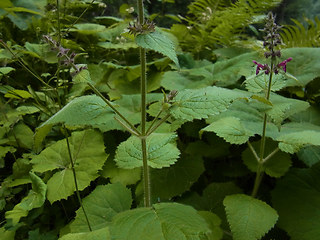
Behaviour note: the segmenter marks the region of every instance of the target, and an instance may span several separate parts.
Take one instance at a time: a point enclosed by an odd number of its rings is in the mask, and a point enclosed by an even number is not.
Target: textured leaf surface
[[[264,92],[268,89],[269,75],[267,75],[263,73],[260,73],[262,74],[252,76],[247,78],[245,82],[245,85],[248,91],[256,93]],[[289,80],[282,74],[274,74],[273,77],[271,84],[271,92],[275,92],[280,90],[286,86],[286,80]]]
[[[130,209],[132,202],[131,191],[119,183],[114,183],[116,184],[100,185],[89,195],[83,199],[83,204],[85,209],[91,226],[93,230],[97,230],[106,227],[110,223],[112,219],[116,214]],[[79,208],[76,212],[76,217],[74,221],[70,225],[71,232],[87,232],[89,231],[88,227],[82,208]]]
[[[147,139],[147,147],[148,165],[153,168],[161,168],[170,166],[176,162],[180,154],[180,152],[176,146],[173,142],[176,137],[176,135],[164,133],[152,133]],[[135,168],[143,166],[142,157],[141,142],[139,138],[133,136],[123,142],[119,145],[116,152],[115,160],[117,164],[120,168],[129,169]]]
[[[159,204],[154,204],[152,208],[139,208],[120,213],[114,217],[111,229],[111,234],[114,240],[124,240],[128,239],[133,240],[169,240],[173,239],[186,240],[200,240],[203,235],[210,232],[206,222],[192,207],[174,203],[161,203]]]
[[[172,42],[167,36],[157,31],[146,34],[141,34],[136,37],[135,40],[138,46],[151,50],[158,52],[168,57],[178,66],[179,66],[178,58],[177,58],[173,43]]]
[[[267,204],[259,200],[246,195],[240,194],[227,196],[224,200],[223,203],[226,209],[227,217],[233,236],[233,240],[255,240],[259,239],[263,236],[274,226],[277,221],[278,217],[277,212]]]
[[[194,119],[199,119],[206,118],[211,115],[214,115],[226,110],[233,100],[243,97],[247,95],[245,92],[231,90],[223,88],[213,87],[209,87],[202,89],[186,90],[179,92],[177,96],[174,100],[174,105],[170,108],[170,112],[174,118],[186,120],[190,121]]]
[[[150,171],[151,187],[153,195],[153,198],[155,201],[159,199],[163,201],[170,199],[175,196],[179,196],[186,191],[189,190],[193,183],[197,181],[200,176],[204,171],[203,161],[201,157],[195,156],[181,156],[181,157],[176,164],[170,167],[159,169],[153,169]],[[136,191],[138,196],[143,194],[143,186],[141,182]],[[172,184],[172,177],[174,177],[174,184]]]
[[[297,153],[298,158],[302,161],[308,166],[310,167],[315,164],[319,162],[320,162],[320,146],[307,146],[303,148]]]
[[[14,207],[13,210],[9,211],[6,212],[6,218],[8,219],[12,219],[12,224],[17,224],[20,220],[21,217],[23,217],[27,216],[29,211],[35,208],[39,208],[40,207],[44,204],[46,197],[47,185],[42,181],[43,180],[33,173],[30,172],[30,176],[32,183],[32,190],[30,190],[28,195],[24,198],[23,198],[21,202]]]
[[[271,157],[267,162],[263,164],[262,168],[269,176],[273,177],[277,177],[277,178],[282,176],[287,172],[291,165],[291,158],[289,154],[279,151]],[[242,154],[242,158],[245,164],[251,171],[256,172],[258,167],[258,163],[252,152],[248,147]],[[271,141],[267,139],[267,141],[265,147],[265,157],[267,156],[274,151],[277,147],[277,143]],[[260,142],[261,141],[252,143],[252,145],[258,155],[260,151]]]
[[[111,240],[109,229],[108,227],[107,227],[96,230],[91,231],[93,232],[74,233],[68,234],[58,239],[61,240]]]
[[[58,200],[67,198],[68,196],[72,195],[75,189],[72,170],[67,148],[66,139],[58,141],[45,149],[38,155],[34,156],[31,162],[34,163],[33,170],[37,172],[44,172],[52,170],[57,170],[47,182],[48,190],[48,199],[51,203]],[[75,166],[79,190],[82,190],[89,185],[91,181],[98,177],[97,173],[102,167],[107,157],[104,151],[104,143],[101,135],[99,132],[92,130],[86,130],[88,131],[74,132],[69,139],[71,153]]]
[[[278,181],[276,187],[272,193],[272,201],[275,208],[278,212],[280,217],[279,220],[279,226],[288,232],[292,240],[302,240],[319,239],[320,231],[320,187],[320,166],[318,164],[309,169],[293,169],[282,179]]]

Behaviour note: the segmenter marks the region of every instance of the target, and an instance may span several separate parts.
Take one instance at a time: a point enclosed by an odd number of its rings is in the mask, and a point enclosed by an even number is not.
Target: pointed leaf
[[[206,221],[209,226],[211,233],[207,234],[207,239],[210,240],[221,240],[223,237],[223,230],[220,228],[221,220],[217,215],[211,212],[207,211],[199,211],[198,214],[200,214]]]
[[[282,179],[278,180],[276,187],[272,192],[272,201],[275,208],[279,213],[279,226],[289,233],[292,240],[303,240],[318,239],[320,235],[320,187],[320,166],[318,164],[309,169],[293,169]]]
[[[127,239],[134,240],[169,240],[173,239],[186,240],[197,240],[204,239],[200,237],[210,232],[205,220],[191,207],[175,203],[162,203],[158,204],[154,204],[152,208],[139,208],[120,213],[114,217],[111,228],[111,234],[114,240],[123,240]]]
[[[277,222],[278,216],[276,211],[264,202],[249,196],[241,194],[227,196],[224,200],[223,203],[226,209],[227,217],[233,236],[233,240],[255,240],[259,239],[267,233],[275,224]]]
[[[173,142],[176,137],[176,135],[164,133],[154,133],[147,137],[147,147],[148,165],[153,168],[161,168],[169,166],[176,162],[180,154],[180,152],[176,146]],[[142,158],[142,153],[141,140],[133,135],[132,137],[123,142],[119,145],[116,152],[115,160],[117,164],[120,168],[130,169],[144,166],[143,165]]]
[[[116,184],[100,185],[89,195],[83,199],[83,204],[91,226],[93,230],[100,229],[106,227],[110,223],[112,219],[116,214],[130,209],[132,202],[131,191],[119,183],[114,183]],[[85,216],[81,207],[76,212],[76,217],[74,221],[70,225],[71,232],[87,232],[89,231]]]
[[[146,34],[142,34],[138,35],[135,39],[137,45],[143,48],[155,51],[160,53],[168,57],[179,67],[179,63],[176,54],[173,43],[172,42],[167,36],[162,33],[158,31],[157,31]]]
[[[57,169],[56,171],[47,183],[48,187],[48,199],[51,203],[61,199],[65,199],[69,196],[72,195],[75,190],[72,169],[69,157],[67,144],[65,139],[58,141],[45,149],[40,154],[33,157],[31,161],[34,165],[33,170],[37,172],[44,172]],[[101,169],[107,157],[104,150],[104,144],[102,136],[99,132],[92,130],[85,130],[87,131],[74,132],[69,139],[71,154],[73,160],[75,164],[75,168],[79,190],[82,190],[88,186],[92,180],[98,177],[97,171]]]

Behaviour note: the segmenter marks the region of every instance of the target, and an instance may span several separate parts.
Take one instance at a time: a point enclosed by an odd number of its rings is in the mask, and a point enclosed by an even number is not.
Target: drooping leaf
[[[111,240],[110,232],[108,227],[105,227],[103,228],[89,232],[72,233],[62,236],[64,237],[59,238],[59,240],[101,240]]]
[[[176,146],[173,142],[176,136],[176,135],[169,133],[154,133],[147,137],[147,147],[148,165],[153,168],[161,168],[170,166],[176,162],[180,154],[180,152]],[[129,169],[135,168],[143,166],[142,157],[142,151],[141,142],[139,138],[133,136],[123,142],[119,145],[116,152],[115,160],[117,164],[120,168]]]
[[[255,198],[242,194],[228,196],[224,199],[223,203],[226,209],[227,217],[231,230],[233,234],[233,239],[238,240],[255,240],[259,239],[263,236],[274,226],[278,219],[278,215],[276,211],[271,207],[264,202]]]
[[[151,169],[150,174],[150,178],[152,193],[152,199],[156,200],[165,201],[170,199],[175,196],[179,196],[186,191],[189,190],[193,183],[197,181],[200,176],[204,171],[203,160],[198,156],[189,156],[183,155],[174,166],[168,167],[160,169]],[[143,187],[142,182],[137,186],[136,195],[142,195]],[[174,184],[172,184],[172,180],[171,176],[174,176]]]
[[[223,236],[223,230],[220,228],[221,220],[217,215],[211,212],[207,211],[199,211],[198,214],[200,214],[206,221],[209,226],[211,233],[207,234],[207,239],[210,240],[221,240]]]
[[[278,151],[262,165],[262,168],[269,176],[278,178],[282,176],[287,172],[291,165],[291,158],[289,154],[279,151]],[[258,162],[249,148],[247,148],[242,154],[242,158],[245,164],[251,171],[256,172],[258,167]],[[267,139],[265,147],[265,153],[264,157],[266,157],[270,154],[275,150],[277,149],[277,143],[269,140]],[[260,149],[260,142],[261,141],[252,143],[252,145],[259,157]]]
[[[200,240],[203,235],[210,232],[206,222],[192,207],[175,203],[160,203],[153,205],[153,208],[139,208],[120,213],[114,217],[110,231],[114,240],[123,240],[127,239],[134,240],[151,240],[149,239],[160,240],[182,239],[189,240]]]
[[[32,169],[36,172],[43,172],[55,170],[55,172],[51,178],[47,181],[48,193],[47,195],[48,199],[51,203],[61,199],[65,199],[74,193],[75,188],[72,169],[69,157],[66,139],[62,140],[58,141],[45,149],[40,154],[33,157],[31,161],[34,165]],[[73,161],[75,164],[75,168],[78,186],[80,191],[87,187],[91,181],[98,177],[97,171],[103,168],[102,167],[107,157],[104,151],[104,143],[101,135],[99,132],[92,130],[85,130],[87,131],[74,132],[69,139],[71,154]]]
[[[46,199],[46,194],[47,188],[46,184],[42,181],[42,179],[35,174],[31,172],[30,171],[30,176],[32,183],[32,190],[30,190],[28,195],[24,198],[23,198],[21,202],[14,207],[13,210],[9,211],[6,212],[6,219],[11,219],[13,225],[17,224],[20,220],[22,216],[23,217],[27,216],[29,211],[35,208],[37,208],[41,207],[44,203]]]
[[[211,115],[214,115],[226,110],[233,100],[246,96],[246,93],[244,92],[222,88],[214,87],[209,87],[202,89],[188,90],[180,91],[174,100],[173,106],[170,108],[170,112],[174,118],[187,120],[190,121],[194,119],[199,119],[206,118]]]
[[[103,229],[110,223],[112,219],[116,214],[130,209],[132,202],[131,191],[119,183],[114,183],[116,184],[100,185],[89,195],[83,199],[83,205],[85,209],[88,219],[93,230]],[[71,223],[70,228],[72,233],[79,232],[88,232],[89,230],[82,208],[79,208],[76,212],[75,220]]]
[[[293,169],[282,179],[278,180],[276,187],[272,192],[272,202],[280,217],[279,220],[279,226],[288,232],[292,240],[300,240],[319,239],[320,229],[320,188],[319,190],[320,182],[320,168],[318,163],[309,169]]]
[[[147,34],[142,34],[138,35],[135,39],[135,41],[137,45],[143,48],[155,51],[160,53],[168,57],[178,66],[179,66],[179,64],[177,56],[172,42],[167,36],[162,33],[158,31],[154,31],[156,32],[151,32]]]

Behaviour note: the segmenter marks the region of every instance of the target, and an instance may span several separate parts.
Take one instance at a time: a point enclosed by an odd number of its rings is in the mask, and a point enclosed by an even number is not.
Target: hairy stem
[[[66,134],[66,141],[68,150],[69,158],[71,165],[73,174],[74,182],[76,190],[76,194],[80,205],[82,209],[89,229],[89,231],[92,231],[92,229],[87,215],[84,207],[82,203],[82,200],[79,191],[77,181],[76,173],[74,165],[74,163],[71,152],[69,140],[68,136]],[[66,129],[64,126],[64,130],[66,131]]]
[[[263,170],[264,159],[265,151],[266,133],[267,123],[267,115],[268,114],[264,113],[263,127],[262,132],[262,136],[260,146],[260,152],[258,162],[258,166],[255,181],[253,189],[251,196],[255,198],[257,194],[262,180],[264,171]],[[271,59],[271,69],[269,77],[268,87],[265,96],[267,100],[269,100],[271,91],[271,85],[273,76],[274,68],[274,64],[275,60],[273,56]]]
[[[147,90],[146,67],[146,50],[140,47],[140,55],[141,77],[140,87],[141,97],[141,140],[143,167],[143,174],[144,196],[144,207],[151,207],[151,197],[150,178],[148,162],[147,149],[146,140],[147,142],[146,127],[146,104]],[[143,0],[138,0],[137,3],[138,3],[139,23],[142,24],[144,23],[144,9]]]

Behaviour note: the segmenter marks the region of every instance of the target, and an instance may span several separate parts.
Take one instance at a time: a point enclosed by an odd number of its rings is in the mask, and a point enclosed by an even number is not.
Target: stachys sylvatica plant
[[[275,22],[275,17],[271,12],[267,16],[261,46],[265,52],[247,52],[215,62],[191,60],[190,55],[176,52],[178,42],[169,30],[160,28],[146,17],[143,0],[137,0],[137,19],[120,19],[113,17],[98,17],[97,21],[110,24],[109,28],[97,23],[78,23],[80,17],[67,27],[68,19],[62,14],[60,1],[56,0],[55,22],[57,31],[44,34],[42,44],[25,44],[29,51],[41,58],[41,51],[46,51],[48,63],[58,66],[49,80],[45,78],[49,73],[37,74],[13,47],[1,39],[1,44],[9,55],[28,73],[41,84],[43,93],[28,85],[28,91],[9,89],[5,96],[11,99],[32,99],[34,108],[21,102],[15,116],[10,110],[0,122],[8,133],[0,131],[0,153],[23,152],[15,161],[12,168],[13,174],[4,179],[0,193],[6,200],[0,202],[1,207],[6,208],[3,225],[0,229],[1,240],[21,239],[19,232],[28,231],[28,239],[145,240],[211,240],[230,239],[241,240],[280,239],[287,234],[293,239],[317,239],[320,215],[317,211],[311,212],[304,200],[314,205],[315,211],[319,205],[319,163],[309,158],[320,144],[320,127],[306,118],[313,113],[308,102],[281,95],[286,89],[304,87],[320,74],[315,65],[319,51],[311,48],[283,48],[280,36],[281,28]],[[94,51],[105,49],[114,57],[112,49],[131,50],[118,56],[123,65],[113,62],[88,63],[91,56],[76,53],[84,48],[69,49],[76,43],[68,39],[74,35],[89,44],[88,51]],[[41,122],[33,132],[27,125],[31,120],[24,115],[33,115]],[[302,169],[290,169],[295,160],[295,155],[310,168]],[[19,201],[12,205],[7,204],[15,189],[20,195]],[[137,65],[130,65],[126,55],[134,55]],[[34,135],[31,141],[25,141],[23,135]],[[220,161],[232,163],[219,169]],[[94,5],[93,0],[80,16]],[[104,77],[117,80],[106,83]],[[22,191],[14,188],[29,185]],[[232,172],[235,163],[240,168]],[[125,14],[132,14],[131,6]],[[81,60],[89,64],[76,64]],[[236,85],[240,78],[243,84]],[[50,224],[56,227],[50,230]],[[230,152],[231,147],[236,153]]]

